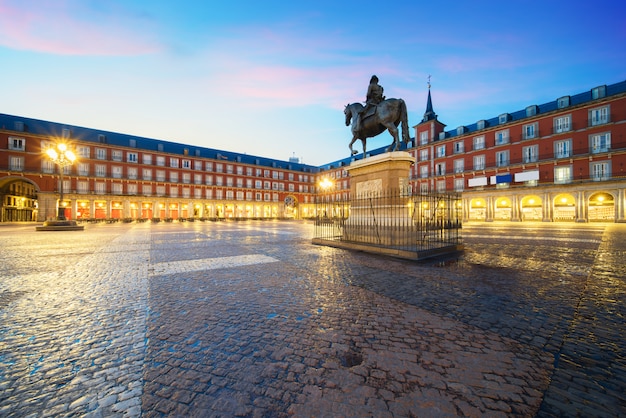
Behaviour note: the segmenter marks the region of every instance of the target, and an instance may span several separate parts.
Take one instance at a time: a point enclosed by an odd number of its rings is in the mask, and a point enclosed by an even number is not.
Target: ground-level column
[[[622,223],[626,222],[625,213],[625,206],[626,200],[625,191],[623,188],[619,188],[617,192],[616,215],[616,222],[621,223]]]
[[[584,191],[578,191],[576,195],[576,222],[588,222],[587,213],[587,209],[585,193]]]
[[[492,196],[487,196],[486,201],[486,217],[485,221],[488,222],[493,222],[494,218],[495,208],[494,209],[495,203],[495,201]]]
[[[511,221],[518,222],[520,221],[520,208],[521,200],[520,200],[518,195],[513,195],[512,200],[512,206]]]
[[[545,192],[543,196],[542,213],[542,221],[545,222],[552,222],[553,220],[553,205],[554,203],[552,198],[549,192]]]

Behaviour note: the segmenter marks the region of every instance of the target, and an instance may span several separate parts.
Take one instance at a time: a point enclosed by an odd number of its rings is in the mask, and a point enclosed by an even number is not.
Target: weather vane
[[[429,73],[428,78],[427,84],[428,86],[429,91],[431,87],[431,76]]]

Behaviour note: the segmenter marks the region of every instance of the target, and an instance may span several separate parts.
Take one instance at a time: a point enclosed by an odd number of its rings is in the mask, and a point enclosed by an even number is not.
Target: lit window
[[[572,180],[572,166],[559,166],[554,168],[554,182],[557,184],[561,184],[570,183]]]

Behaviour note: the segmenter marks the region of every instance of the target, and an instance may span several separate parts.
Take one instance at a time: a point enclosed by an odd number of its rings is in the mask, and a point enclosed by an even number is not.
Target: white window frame
[[[464,153],[464,141],[458,141],[456,142],[455,142],[453,147],[454,151],[454,154]]]
[[[485,168],[485,163],[486,159],[484,154],[482,155],[477,155],[473,157],[473,169],[476,170],[484,170]]]
[[[436,147],[436,157],[438,158],[445,157],[446,155],[446,147],[445,145],[441,145]]]
[[[562,115],[564,116],[555,117],[554,120],[554,132],[556,133],[560,133],[567,132],[571,130],[571,115]]]
[[[589,126],[595,126],[605,124],[610,122],[610,108],[609,105],[589,110]]]
[[[465,160],[461,158],[462,159],[455,159],[453,163],[454,173],[462,173],[464,170],[464,162]]]
[[[528,163],[538,162],[538,145],[536,144],[534,145],[526,146],[522,148],[522,155],[523,163],[527,164]]]
[[[22,156],[9,156],[9,170],[12,171],[23,171],[24,169],[24,157]]]
[[[611,136],[610,132],[605,132],[603,133],[590,135],[590,149],[591,153],[601,153],[608,152],[611,148]]]
[[[611,179],[611,161],[601,161],[599,162],[594,162],[590,163],[590,174],[591,180],[596,181],[605,181]]]
[[[504,130],[496,131],[494,136],[495,138],[495,146],[507,144],[509,143],[509,129],[502,129]]]
[[[486,136],[482,135],[473,138],[473,150],[477,150],[484,149],[485,147],[485,137]]]
[[[554,141],[554,152],[555,158],[568,158],[572,156],[572,150],[571,146],[572,140],[570,139],[563,139],[565,140]]]
[[[499,151],[495,153],[496,161],[496,166],[499,167],[505,167],[509,165],[510,163],[510,155],[509,150],[502,150],[504,151]]]
[[[137,163],[138,161],[138,153],[136,152],[127,152],[127,162],[133,163]]]

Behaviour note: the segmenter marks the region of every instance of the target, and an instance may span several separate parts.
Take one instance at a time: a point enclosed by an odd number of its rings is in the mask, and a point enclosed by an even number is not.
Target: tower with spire
[[[414,127],[415,133],[416,145],[423,145],[438,140],[441,132],[443,132],[446,125],[440,122],[437,115],[434,111],[432,102],[431,91],[431,77],[429,74],[427,83],[428,87],[428,93],[425,113],[421,122]]]

